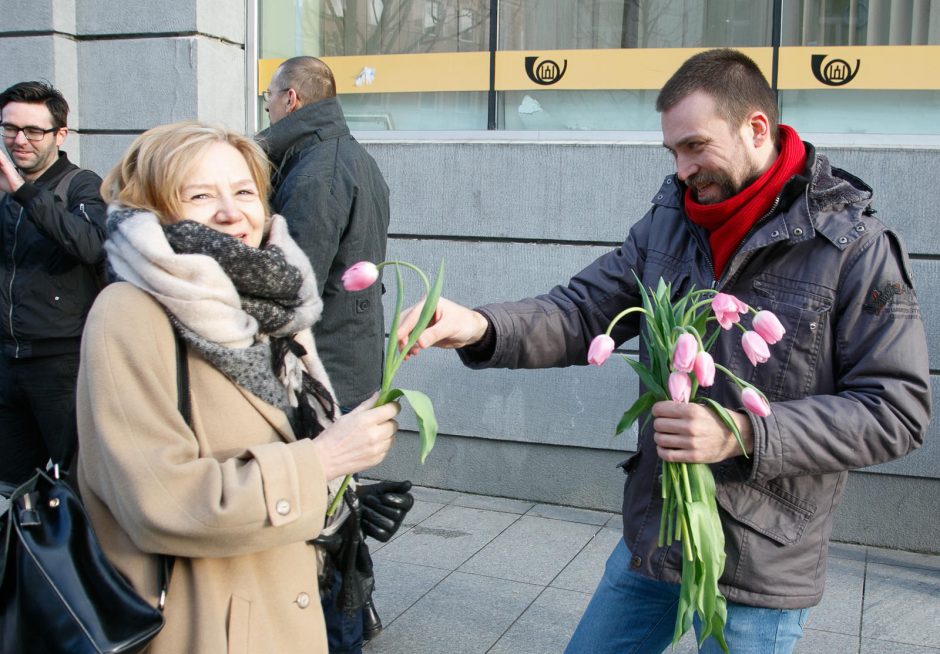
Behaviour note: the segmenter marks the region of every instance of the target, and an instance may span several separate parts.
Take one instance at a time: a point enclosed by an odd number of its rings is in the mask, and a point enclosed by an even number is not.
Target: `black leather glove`
[[[380,482],[375,484],[361,485],[356,489],[360,502],[360,513],[361,527],[364,534],[382,542],[387,542],[401,526],[405,516],[414,504],[414,497],[408,492],[412,485],[410,481],[400,482]]]

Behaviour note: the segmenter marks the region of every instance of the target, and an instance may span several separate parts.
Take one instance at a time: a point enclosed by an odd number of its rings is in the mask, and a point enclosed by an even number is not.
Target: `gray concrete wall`
[[[484,302],[516,299],[547,290],[623,240],[631,225],[644,213],[673,161],[659,144],[459,143],[394,143],[366,142],[390,182],[393,209],[389,258],[402,258],[433,272],[443,256],[446,267],[445,295],[470,307]],[[396,381],[402,386],[426,391],[434,401],[442,433],[426,465],[419,466],[416,437],[406,434],[376,475],[445,488],[610,510],[619,509],[623,475],[615,465],[636,447],[636,433],[614,439],[613,427],[636,394],[635,375],[616,359],[601,368],[587,367],[540,371],[471,371],[463,367],[453,353],[434,350],[403,366]],[[911,172],[933,170],[940,150],[868,147],[820,147],[835,164],[860,176],[876,189],[878,216],[902,235],[911,252],[918,293],[927,326],[932,371],[940,368],[940,243],[933,236],[940,191]],[[931,510],[940,500],[940,436],[936,421],[930,427],[924,447],[903,459],[852,474],[835,527],[835,538],[850,542],[940,552],[940,522]],[[418,281],[406,277],[411,302],[416,299]],[[414,430],[413,415],[406,409],[401,424]],[[394,287],[388,280],[387,311],[392,307]],[[940,383],[934,377],[934,405],[940,400]]]
[[[72,133],[64,147],[73,160],[104,175],[117,161],[134,136],[157,124],[192,119],[221,123],[240,130],[245,130],[245,3],[240,0],[129,0],[118,3],[108,0],[8,0],[4,5],[4,24],[0,31],[4,64],[0,71],[0,88],[28,79],[47,79],[63,92],[71,107],[69,123]]]

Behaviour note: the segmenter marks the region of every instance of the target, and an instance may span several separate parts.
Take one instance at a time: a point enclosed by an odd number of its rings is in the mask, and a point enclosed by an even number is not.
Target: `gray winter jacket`
[[[275,166],[273,210],[286,218],[291,235],[311,260],[324,306],[322,318],[314,327],[318,351],[334,387],[340,405],[352,407],[365,400],[380,387],[385,337],[382,301],[382,285],[378,283],[362,291],[351,293],[343,290],[341,274],[354,263],[365,260],[378,263],[385,259],[389,215],[389,189],[375,161],[350,134],[337,99],[331,98],[300,108],[259,134],[257,138]]]
[[[761,607],[802,608],[817,604],[822,597],[833,516],[849,471],[903,456],[920,445],[931,415],[926,337],[912,283],[909,259],[897,236],[870,215],[871,188],[850,174],[833,167],[807,143],[807,177],[795,176],[782,191],[775,214],[760,221],[746,238],[717,283],[713,279],[707,233],[689,221],[682,210],[682,186],[675,176],[667,177],[646,216],[634,226],[621,248],[606,254],[549,294],[522,301],[480,307],[496,331],[492,358],[475,361],[472,350],[460,353],[470,367],[537,368],[585,364],[589,343],[620,310],[640,303],[633,274],[654,289],[660,277],[671,282],[675,297],[695,288],[714,287],[753,306],[774,311],[787,330],[784,339],[771,347],[771,360],[754,368],[741,350],[739,329],[722,332],[712,351],[715,359],[765,392],[771,402],[772,414],[764,419],[750,414],[755,446],[751,458],[738,457],[713,465],[728,557],[720,586],[728,600]],[[680,549],[657,547],[660,512],[660,464],[649,424],[640,434],[638,452],[623,464],[627,476],[623,500],[624,538],[633,556],[631,567],[644,576],[679,583]],[[728,408],[741,410],[740,392],[719,373],[708,394]],[[639,319],[620,322],[612,337],[619,344],[640,333]]]

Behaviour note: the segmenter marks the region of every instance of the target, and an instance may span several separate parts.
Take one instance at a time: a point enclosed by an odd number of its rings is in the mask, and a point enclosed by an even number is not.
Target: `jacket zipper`
[[[14,232],[13,245],[11,251],[12,273],[10,279],[8,290],[9,294],[9,304],[8,317],[10,334],[15,346],[14,351],[14,358],[18,358],[19,352],[19,343],[14,331],[13,316],[13,309],[14,305],[13,290],[16,273],[16,257],[15,259],[18,237],[18,230],[21,222],[23,211],[21,206],[14,228]]]
[[[91,225],[91,221],[89,217],[85,211],[85,204],[80,202],[79,206],[79,210],[85,220]]]
[[[775,199],[769,210],[757,221],[752,226],[741,241],[736,251],[729,260],[729,263],[733,263],[738,253],[743,245],[765,220],[772,216],[780,202],[782,194],[782,191]],[[725,273],[719,281],[712,287],[717,289],[728,285],[751,257],[749,255],[737,268],[733,276],[726,276],[731,267],[727,267]]]

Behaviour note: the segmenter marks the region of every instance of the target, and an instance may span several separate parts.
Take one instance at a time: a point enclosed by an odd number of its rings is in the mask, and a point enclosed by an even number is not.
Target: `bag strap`
[[[190,427],[192,426],[188,360],[185,343],[178,331],[174,329],[176,349],[177,375],[178,410]],[[160,584],[161,590],[158,605],[159,610],[163,611],[165,604],[169,583],[175,563],[175,556],[161,555]]]
[[[68,192],[72,179],[80,173],[82,169],[76,167],[66,173],[59,181],[56,185],[53,192],[68,207]]]

